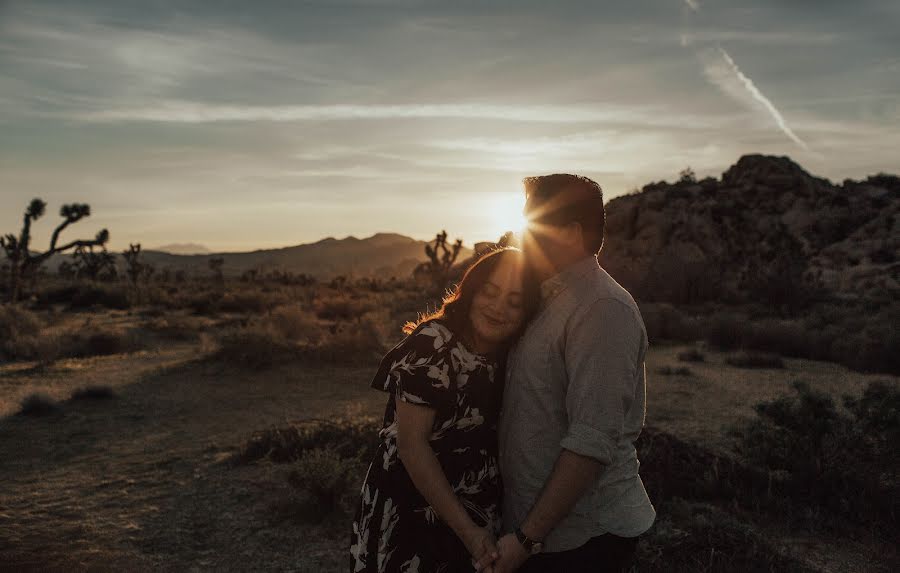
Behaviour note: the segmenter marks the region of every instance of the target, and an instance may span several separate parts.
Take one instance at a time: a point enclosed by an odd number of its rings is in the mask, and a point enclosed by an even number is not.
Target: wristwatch
[[[541,552],[543,548],[543,542],[534,540],[527,537],[520,527],[515,529],[514,533],[516,537],[530,555],[534,555]]]

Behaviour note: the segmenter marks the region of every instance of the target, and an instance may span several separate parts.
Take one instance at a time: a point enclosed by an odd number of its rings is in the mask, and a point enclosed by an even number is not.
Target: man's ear
[[[580,223],[574,222],[564,227],[560,237],[565,245],[571,248],[583,248],[583,229]]]

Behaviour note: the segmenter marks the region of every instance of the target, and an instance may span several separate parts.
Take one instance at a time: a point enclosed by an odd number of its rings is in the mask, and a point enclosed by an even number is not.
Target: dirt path
[[[61,413],[39,418],[7,417],[0,424],[0,569],[20,571],[270,570],[325,571],[338,560],[336,536],[347,537],[341,529],[279,520],[276,508],[288,494],[284,480],[268,474],[284,471],[270,466],[229,469],[219,462],[253,431],[289,420],[355,411],[376,412],[383,406],[381,397],[363,391],[372,368],[288,368],[261,373],[225,373],[221,366],[175,360],[149,365],[137,357],[120,358],[143,372],[133,383],[116,385],[115,399],[66,403]],[[84,386],[71,371],[67,385]]]

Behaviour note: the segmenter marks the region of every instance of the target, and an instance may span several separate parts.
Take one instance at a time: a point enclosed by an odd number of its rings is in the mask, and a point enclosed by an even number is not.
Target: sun
[[[497,238],[498,238],[508,231],[513,231],[519,238],[528,224],[528,222],[523,213],[525,202],[524,194],[521,190],[516,192],[509,192],[497,194],[490,204],[492,224]]]

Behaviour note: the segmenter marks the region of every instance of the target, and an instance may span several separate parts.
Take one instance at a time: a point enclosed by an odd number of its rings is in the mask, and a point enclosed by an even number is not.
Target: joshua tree
[[[224,283],[224,278],[222,268],[224,264],[224,258],[220,257],[216,257],[214,258],[210,258],[208,261],[209,268],[213,271],[214,275],[214,279],[219,283]]]
[[[23,216],[23,224],[19,237],[9,234],[0,238],[0,245],[6,253],[9,267],[9,301],[16,302],[20,296],[21,282],[26,277],[54,254],[64,252],[74,248],[91,248],[104,245],[109,241],[109,232],[105,229],[99,231],[93,240],[76,240],[60,246],[58,244],[60,233],[68,226],[90,215],[90,207],[86,204],[64,204],[60,210],[60,216],[64,219],[53,232],[48,250],[35,254],[30,250],[31,236],[31,226],[33,222],[43,216],[46,210],[46,203],[38,197],[31,201]]]
[[[85,246],[81,245],[76,248],[73,256],[75,260],[76,276],[80,278],[86,278],[92,281],[101,280],[113,280],[117,278],[118,274],[113,256],[103,245],[100,251],[94,252],[94,245]]]
[[[129,244],[129,249],[122,252],[126,262],[126,273],[133,286],[137,286],[140,281],[149,281],[155,270],[153,266],[147,263],[141,262],[141,244]]]
[[[429,261],[420,264],[415,270],[415,275],[428,274],[435,285],[443,286],[447,279],[451,268],[455,262],[462,248],[462,240],[458,238],[452,246],[448,246],[447,239],[447,233],[445,230],[440,233],[438,233],[433,241],[425,245],[425,252],[429,259]]]

